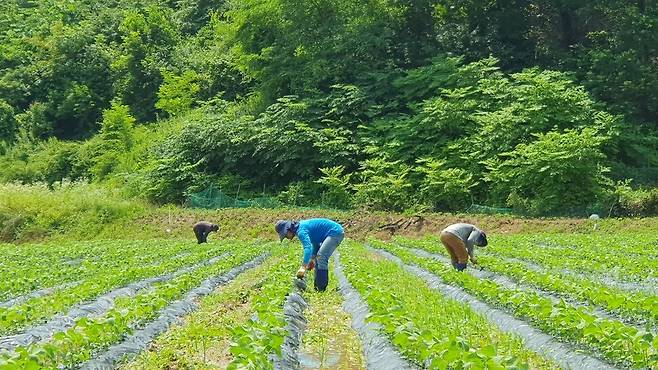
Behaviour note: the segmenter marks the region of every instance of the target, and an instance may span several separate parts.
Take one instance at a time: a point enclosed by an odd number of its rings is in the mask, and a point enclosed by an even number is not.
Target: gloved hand
[[[301,266],[297,272],[297,278],[301,279],[304,278],[306,270],[306,267],[302,266]]]
[[[315,265],[315,259],[311,259],[307,267],[307,270],[312,271]]]
[[[467,267],[467,263],[457,263],[456,267],[457,271],[462,271],[466,269]]]

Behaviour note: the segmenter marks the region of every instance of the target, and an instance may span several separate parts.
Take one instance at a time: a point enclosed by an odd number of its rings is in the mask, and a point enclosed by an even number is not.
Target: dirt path
[[[309,305],[305,312],[308,323],[303,339],[303,343],[299,355],[302,369],[308,370],[313,369],[365,369],[361,345],[356,333],[351,327],[351,317],[341,309],[343,300],[341,295],[338,291],[336,280],[332,273],[327,291],[320,293],[313,290],[312,277],[309,281],[305,297]]]

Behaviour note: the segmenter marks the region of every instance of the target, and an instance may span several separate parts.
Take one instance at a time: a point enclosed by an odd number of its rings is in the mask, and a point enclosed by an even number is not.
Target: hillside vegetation
[[[65,180],[85,180],[159,203],[182,202],[189,193],[214,185],[242,197],[273,195],[288,204],[397,211],[462,211],[472,204],[507,207],[529,215],[586,215],[592,212],[622,215],[657,214],[658,128],[658,5],[655,0],[621,1],[492,1],[453,0],[421,1],[391,0],[376,1],[214,0],[109,0],[5,0],[0,7],[0,181],[55,184]]]

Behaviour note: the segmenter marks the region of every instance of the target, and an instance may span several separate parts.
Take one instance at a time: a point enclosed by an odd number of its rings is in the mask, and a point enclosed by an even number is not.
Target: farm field
[[[302,281],[294,278],[301,252],[298,241],[279,243],[262,239],[244,240],[217,240],[199,245],[189,240],[111,240],[0,245],[0,369],[211,369],[318,369],[322,368],[343,369],[658,369],[658,237],[635,233],[608,235],[540,233],[536,234],[491,235],[489,246],[476,250],[479,265],[461,273],[452,270],[447,253],[435,234],[418,239],[406,238],[345,240],[330,261],[330,285],[325,293],[314,292],[312,274]]]

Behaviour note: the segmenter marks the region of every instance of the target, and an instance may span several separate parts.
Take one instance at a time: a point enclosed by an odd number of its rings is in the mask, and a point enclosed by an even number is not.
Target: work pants
[[[463,240],[457,236],[447,231],[443,231],[440,236],[441,241],[450,255],[453,265],[456,263],[467,263],[469,257],[467,249]]]

